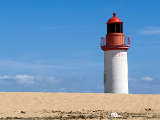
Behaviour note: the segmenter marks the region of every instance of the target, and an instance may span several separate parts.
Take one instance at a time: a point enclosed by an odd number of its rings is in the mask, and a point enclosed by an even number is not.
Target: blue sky
[[[160,1],[156,0],[153,1],[149,0],[135,0],[133,1],[125,0],[51,0],[7,0],[3,1],[0,1],[0,78],[0,91],[30,91],[53,92],[103,92],[103,52],[100,48],[100,37],[105,36],[106,32],[106,22],[111,17],[113,12],[117,12],[117,16],[121,18],[124,23],[124,34],[131,37],[131,47],[128,53],[129,75],[129,87],[130,93],[153,93],[155,94],[160,93],[160,57],[159,53],[160,49],[160,22],[159,24],[160,17],[159,13],[160,9],[159,5]]]

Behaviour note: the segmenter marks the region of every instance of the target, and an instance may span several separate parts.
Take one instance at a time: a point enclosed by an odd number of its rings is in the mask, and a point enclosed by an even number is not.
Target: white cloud
[[[10,79],[11,76],[5,75],[0,75],[0,80],[9,79]]]
[[[16,75],[0,75],[0,80],[4,80],[2,81],[9,80],[14,80],[19,84],[34,84],[34,80],[35,80],[34,76],[23,74],[22,75],[20,74]]]
[[[10,80],[14,81],[18,84],[23,85],[37,84],[44,83],[54,84],[58,82],[59,81],[56,77],[52,76],[36,76],[24,74],[19,74],[15,75],[0,75],[0,81],[1,81],[5,82],[4,81],[8,82]]]
[[[140,79],[147,81],[152,81],[154,79],[151,77],[145,76],[147,77],[143,77]]]
[[[35,77],[33,76],[27,75],[23,74],[25,75],[16,75],[15,78],[17,82],[17,83],[22,84],[34,84],[35,80]]]
[[[146,28],[139,30],[140,35],[141,34],[148,35],[160,35],[160,27],[146,27]]]

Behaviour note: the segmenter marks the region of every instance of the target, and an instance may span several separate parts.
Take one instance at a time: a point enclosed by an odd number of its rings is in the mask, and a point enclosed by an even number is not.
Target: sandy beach
[[[42,93],[34,92],[36,93],[21,92],[17,93],[13,92],[3,92],[1,93],[0,94],[0,118],[15,119],[23,119],[27,118],[34,119],[40,118],[39,119],[75,119],[109,119],[108,114],[115,112],[122,118],[125,119],[160,119],[160,95],[143,95],[121,94],[114,94],[92,93]],[[116,118],[119,119],[121,118]]]

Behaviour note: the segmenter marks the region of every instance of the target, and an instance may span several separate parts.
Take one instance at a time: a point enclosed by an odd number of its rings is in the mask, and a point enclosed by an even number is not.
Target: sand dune
[[[149,119],[152,118],[156,119],[160,119],[160,95],[136,95],[128,94],[130,95],[124,94],[112,94],[86,93],[0,93],[0,118],[34,118],[38,117],[39,118],[58,119],[62,118],[67,119],[107,119],[107,115],[112,112],[117,112],[121,117],[131,119],[138,119],[145,118]]]

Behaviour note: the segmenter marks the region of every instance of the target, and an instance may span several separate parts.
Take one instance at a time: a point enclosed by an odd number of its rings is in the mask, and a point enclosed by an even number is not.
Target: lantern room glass
[[[111,23],[107,25],[107,33],[123,33],[123,23]]]

